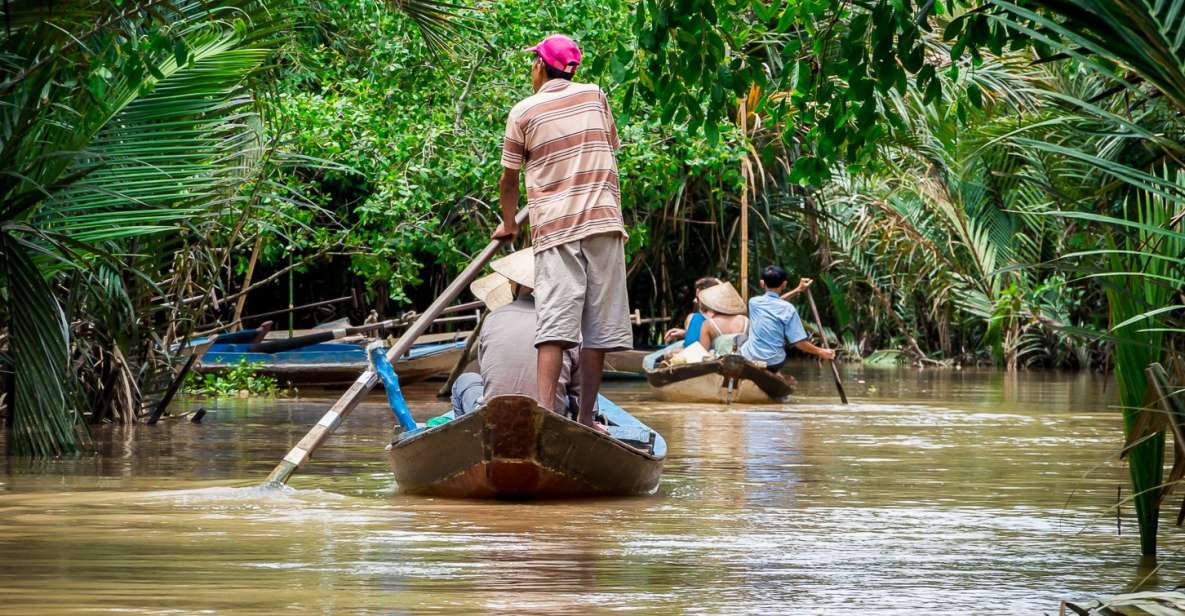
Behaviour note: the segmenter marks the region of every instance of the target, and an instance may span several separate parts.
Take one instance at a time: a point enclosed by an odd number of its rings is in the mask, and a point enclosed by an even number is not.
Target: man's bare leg
[[[538,403],[544,408],[563,414],[564,409],[554,409],[556,402],[556,393],[561,372],[563,355],[563,347],[557,343],[544,343],[537,346],[537,359]]]
[[[601,385],[604,360],[606,351],[598,349],[582,349],[579,353],[579,369],[580,381],[578,422],[592,428],[594,424],[594,412],[597,396]]]

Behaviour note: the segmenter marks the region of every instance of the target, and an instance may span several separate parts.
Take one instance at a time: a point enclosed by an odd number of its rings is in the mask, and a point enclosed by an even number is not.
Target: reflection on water
[[[590,613],[616,611],[651,613],[1053,613],[1060,598],[1123,591],[1137,574],[1135,522],[1125,506],[1122,536],[1117,536],[1113,502],[1125,471],[1114,455],[1122,439],[1107,381],[1084,375],[848,369],[849,407],[836,404],[829,375],[812,364],[798,367],[803,392],[795,404],[759,406],[677,405],[652,401],[641,383],[611,383],[611,395],[665,435],[671,451],[658,497],[539,503],[476,502],[403,496],[393,491],[382,450],[391,418],[378,396],[360,408],[286,491],[264,491],[255,486],[326,408],[328,400],[187,401],[210,411],[202,424],[173,421],[102,433],[102,456],[37,464],[10,462],[0,475],[0,612],[18,614],[103,613],[427,613]],[[1170,587],[1180,578],[1181,531],[1165,528],[1159,583]],[[431,385],[410,388],[416,412],[424,416],[441,412]]]

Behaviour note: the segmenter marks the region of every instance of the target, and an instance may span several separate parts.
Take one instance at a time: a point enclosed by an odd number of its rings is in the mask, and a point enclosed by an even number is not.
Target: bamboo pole
[[[261,251],[263,238],[263,234],[261,231],[257,236],[241,286],[244,290],[250,286],[259,255]],[[242,314],[248,296],[245,292],[237,298],[232,320],[235,325],[232,326],[232,331],[238,331],[241,327]]]
[[[821,345],[823,349],[829,349],[826,334],[824,329],[812,294],[809,288],[806,291],[808,302],[816,325],[819,331],[821,339]],[[834,381],[843,404],[848,404],[848,401],[835,360],[831,360],[830,363],[833,375]]]
[[[471,356],[478,341],[485,320],[489,313],[488,311],[482,311],[477,317],[477,322],[474,328],[470,333],[468,337],[462,354],[451,371],[446,381],[437,392],[437,397],[443,399],[448,399],[451,394],[451,388],[459,376],[463,373],[464,369],[470,361]]]
[[[748,259],[748,189],[750,181],[748,161],[742,161],[742,179],[743,183],[740,201],[740,260],[738,280],[741,292],[742,300],[747,303],[749,298]],[[743,140],[747,138],[747,109],[746,100],[742,99],[739,105],[738,117]]]
[[[379,375],[372,369],[366,369],[318,422],[284,457],[267,478],[265,486],[285,485],[293,473],[306,462],[379,381]],[[463,291],[501,247],[505,240],[497,239],[490,242],[426,310],[417,319],[386,354],[387,361],[393,362],[406,353],[415,341],[458,295]],[[516,216],[516,221],[521,225],[525,222],[528,209],[524,208]]]

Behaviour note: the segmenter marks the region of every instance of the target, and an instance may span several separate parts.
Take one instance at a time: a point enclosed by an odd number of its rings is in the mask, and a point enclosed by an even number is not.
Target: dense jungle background
[[[1185,12],[1180,1],[987,2],[680,0],[449,3],[424,0],[10,2],[4,4],[0,129],[0,340],[6,394],[20,412],[9,417],[11,454],[58,455],[85,449],[89,422],[135,422],[172,374],[176,344],[189,336],[255,324],[244,316],[335,298],[350,299],[295,315],[296,327],[345,316],[357,323],[373,310],[383,317],[426,304],[486,241],[496,222],[500,142],[509,107],[531,92],[526,47],[552,31],[571,34],[586,51],[578,77],[608,91],[624,143],[619,155],[632,304],[645,316],[681,316],[690,308],[692,280],[718,274],[755,290],[758,267],[771,262],[818,281],[815,295],[845,358],[934,366],[990,362],[1006,369],[1050,368],[1115,372],[1130,433],[1148,392],[1144,368],[1158,360],[1177,372],[1185,256]],[[1163,430],[1130,450],[1142,525],[1155,528],[1165,446]],[[740,273],[741,209],[748,208],[749,272]],[[660,326],[639,330],[638,344],[654,343]]]

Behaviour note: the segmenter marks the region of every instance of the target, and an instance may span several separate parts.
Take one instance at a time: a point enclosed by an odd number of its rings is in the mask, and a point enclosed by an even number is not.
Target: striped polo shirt
[[[597,85],[576,83],[560,79],[548,80],[534,95],[519,102],[510,112],[503,144],[502,165],[515,170],[524,169],[533,248],[539,251],[596,234],[625,232],[621,211],[617,166],[614,151],[620,146],[614,121],[605,95]]]

